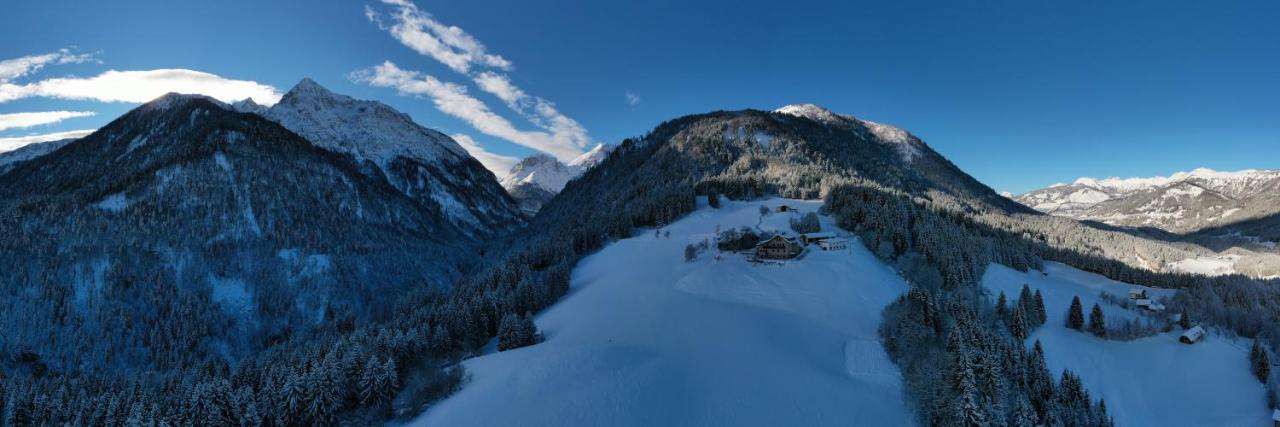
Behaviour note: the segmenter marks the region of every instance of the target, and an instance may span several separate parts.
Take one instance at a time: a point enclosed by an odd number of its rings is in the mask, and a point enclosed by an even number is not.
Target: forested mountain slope
[[[424,286],[449,286],[458,277],[460,263],[477,250],[467,232],[455,225],[443,207],[410,198],[386,180],[364,173],[351,157],[321,149],[275,123],[254,115],[235,112],[209,98],[170,94],[135,109],[91,135],[0,174],[0,284],[0,327],[7,331],[0,343],[0,354],[31,353],[46,369],[58,372],[169,369],[209,360],[233,360],[315,327],[331,328],[394,315],[383,308],[402,290]]]

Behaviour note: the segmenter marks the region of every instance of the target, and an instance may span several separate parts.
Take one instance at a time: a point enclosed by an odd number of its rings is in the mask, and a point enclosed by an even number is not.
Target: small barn
[[[1148,299],[1147,293],[1145,289],[1138,288],[1134,288],[1130,290],[1128,295],[1130,300]]]
[[[756,258],[761,259],[790,259],[798,256],[801,251],[801,244],[795,240],[786,237],[781,235],[777,235],[765,241],[758,244],[755,251]]]
[[[1182,334],[1179,339],[1181,343],[1189,344],[1193,344],[1203,339],[1206,331],[1200,326],[1194,326]]]
[[[1144,299],[1138,299],[1134,301],[1136,306],[1143,309],[1150,311],[1158,312],[1166,310],[1164,304],[1157,303],[1150,299]]]
[[[824,240],[836,238],[835,233],[829,232],[817,232],[813,233],[805,233],[800,235],[800,239],[801,243],[806,244],[814,244],[820,242]]]
[[[822,240],[817,243],[820,248],[826,251],[832,251],[845,250],[849,248],[847,240],[839,238],[831,238]]]

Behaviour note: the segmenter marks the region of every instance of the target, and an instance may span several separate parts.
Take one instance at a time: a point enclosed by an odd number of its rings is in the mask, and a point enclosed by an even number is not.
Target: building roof
[[[1275,421],[1280,421],[1280,409],[1275,409],[1277,410],[1273,410],[1272,419]]]
[[[778,234],[757,244],[756,247],[762,246],[770,242],[775,240],[780,239],[788,243],[795,244],[794,240],[791,239],[783,235]]]
[[[1145,294],[1145,289],[1138,288],[1134,288],[1129,290],[1129,295],[1134,295]]]
[[[1190,337],[1195,337],[1202,336],[1205,332],[1201,326],[1198,325],[1191,328],[1182,334],[1182,336],[1192,338]]]

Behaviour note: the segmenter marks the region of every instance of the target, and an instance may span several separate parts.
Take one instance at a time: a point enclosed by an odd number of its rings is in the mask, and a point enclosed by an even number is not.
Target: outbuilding
[[[796,241],[782,235],[776,235],[771,238],[757,245],[755,254],[757,259],[789,259],[797,257],[801,251],[801,245]]]
[[[1203,339],[1206,331],[1200,326],[1197,325],[1189,329],[1180,336],[1179,341],[1186,344],[1193,344]]]
[[[805,233],[800,235],[800,239],[801,243],[806,244],[814,244],[820,242],[824,240],[836,238],[836,234],[832,232],[816,232],[812,233]]]
[[[1147,293],[1145,289],[1138,288],[1134,288],[1130,290],[1128,295],[1129,299],[1133,300],[1148,299]]]
[[[1149,311],[1159,312],[1165,310],[1165,306],[1163,304],[1157,303],[1150,299],[1139,299],[1134,302],[1137,307],[1145,309]]]
[[[830,251],[845,250],[849,248],[847,240],[839,238],[831,238],[818,241],[818,246],[825,251]]]

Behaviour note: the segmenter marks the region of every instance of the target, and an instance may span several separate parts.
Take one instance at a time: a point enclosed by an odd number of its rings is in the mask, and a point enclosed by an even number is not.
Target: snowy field
[[[704,207],[663,229],[671,237],[656,237],[653,230],[641,231],[636,237],[618,241],[582,261],[572,274],[570,295],[534,319],[547,340],[535,346],[499,353],[492,352],[465,362],[470,378],[461,391],[439,403],[412,423],[417,425],[480,426],[653,426],[910,425],[915,419],[905,406],[900,376],[877,340],[882,308],[908,289],[900,277],[853,240],[847,250],[826,253],[812,246],[803,258],[778,265],[751,265],[742,255],[726,254],[716,261],[714,248],[689,264],[684,261],[685,245],[711,238],[717,226],[788,230],[788,218],[799,218],[798,213],[772,213],[760,220],[759,207],[786,204],[805,212],[817,210],[821,202],[774,199],[754,202],[724,202],[721,209]],[[823,216],[823,231],[837,231],[830,219]]]
[[[1190,258],[1172,263],[1171,266],[1174,270],[1187,273],[1199,274],[1211,276],[1216,276],[1235,273],[1234,267],[1235,263],[1240,257],[1239,255],[1222,255],[1224,256]]]
[[[1104,291],[1124,298],[1133,286],[1055,263],[1047,263],[1043,274],[1037,270],[1024,273],[998,265],[990,266],[982,282],[994,295],[1001,290],[1014,301],[1024,283],[1042,291],[1049,320],[1026,341],[1041,340],[1050,371],[1059,376],[1065,367],[1080,375],[1092,397],[1105,399],[1110,413],[1118,426],[1270,426],[1271,411],[1266,406],[1263,386],[1249,372],[1248,343],[1211,334],[1198,344],[1186,345],[1177,341],[1181,330],[1128,342],[1108,341],[1064,327],[1066,313],[1073,297],[1080,296],[1086,317],[1094,302],[1102,306],[1107,320],[1135,317],[1140,314],[1101,301],[1097,294]],[[1171,297],[1173,291],[1145,288],[1152,298]]]

